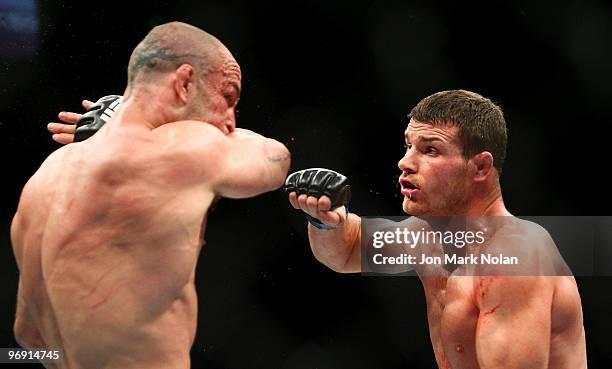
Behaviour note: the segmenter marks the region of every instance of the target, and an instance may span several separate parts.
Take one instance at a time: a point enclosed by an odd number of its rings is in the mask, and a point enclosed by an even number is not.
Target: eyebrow
[[[421,137],[420,140],[421,141],[428,142],[432,142],[436,141],[445,142],[441,138],[433,136],[429,136],[425,137]]]
[[[436,141],[443,142],[445,141],[440,138],[435,136],[425,136],[421,137],[418,137],[417,141],[424,142],[432,142]],[[405,136],[405,140],[408,141],[408,135],[406,132]]]

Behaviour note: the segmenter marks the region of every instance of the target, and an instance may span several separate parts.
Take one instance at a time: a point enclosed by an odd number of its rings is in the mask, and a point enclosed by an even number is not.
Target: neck
[[[512,214],[506,209],[503,199],[501,189],[498,182],[488,191],[484,191],[484,197],[480,191],[473,193],[468,203],[469,204],[465,212],[465,215],[470,216],[508,216]]]
[[[171,105],[166,101],[163,94],[151,91],[149,87],[142,86],[138,88],[132,88],[125,91],[123,96],[121,108],[118,112],[116,121],[120,124],[126,124],[143,126],[149,129],[154,129],[166,123],[171,122],[176,120],[171,111],[167,107]]]

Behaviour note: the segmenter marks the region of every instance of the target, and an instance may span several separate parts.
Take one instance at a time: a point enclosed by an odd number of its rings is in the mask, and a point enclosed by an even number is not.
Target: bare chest
[[[428,321],[430,330],[430,335],[439,368],[448,369],[478,368],[475,349],[475,338],[479,311],[474,303],[473,297],[474,289],[474,282],[473,277],[457,276],[433,276],[422,278],[427,302]]]

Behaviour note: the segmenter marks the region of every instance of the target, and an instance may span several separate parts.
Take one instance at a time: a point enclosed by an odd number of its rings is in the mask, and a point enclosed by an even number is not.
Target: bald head
[[[191,64],[200,76],[207,74],[211,69],[216,67],[229,52],[221,42],[213,36],[198,28],[181,22],[171,22],[153,28],[134,50],[130,58],[128,69],[128,89],[141,83],[150,81],[159,75],[173,71],[182,64]]]

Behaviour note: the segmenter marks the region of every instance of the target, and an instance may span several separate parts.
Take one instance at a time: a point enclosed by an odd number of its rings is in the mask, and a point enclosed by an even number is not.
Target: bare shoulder
[[[504,222],[498,233],[497,237],[500,242],[499,245],[508,249],[514,250],[519,255],[524,255],[533,258],[538,258],[550,253],[552,248],[556,248],[553,240],[548,231],[540,225],[534,222],[512,216],[513,217],[505,217]]]
[[[70,164],[71,154],[73,150],[72,145],[65,145],[51,153],[43,162],[37,170],[28,180],[23,187],[18,208],[18,212],[33,206],[37,206],[36,196],[44,190],[49,191],[53,189],[61,172],[62,167]]]
[[[514,217],[506,217],[500,225],[492,240],[492,244],[487,247],[486,252],[496,255],[502,254],[506,257],[516,257],[519,263],[510,265],[484,265],[475,279],[475,289],[476,299],[481,307],[491,308],[502,301],[514,299],[530,299],[542,301],[551,304],[553,298],[558,292],[560,285],[566,289],[575,291],[576,286],[570,270],[560,254],[550,233],[542,226],[534,222]]]
[[[194,149],[205,147],[211,144],[219,145],[229,141],[226,135],[222,133],[219,129],[209,124],[199,121],[186,120],[165,124],[153,130],[153,135],[158,138],[165,141],[169,144],[177,144],[182,147],[187,147]]]
[[[230,140],[220,130],[209,124],[197,121],[180,121],[172,123],[165,124],[153,130],[152,135],[156,141],[157,153],[164,158],[170,158],[176,169],[183,168],[191,171],[191,175],[197,178],[201,175],[208,176],[219,171],[223,165],[230,149]]]
[[[16,211],[11,224],[11,239],[14,248],[19,248],[23,243],[24,232],[28,227],[37,224],[32,219],[43,216],[48,207],[47,205],[50,200],[49,194],[57,188],[58,178],[61,174],[62,165],[70,155],[72,150],[71,145],[66,145],[51,153],[44,161],[38,169],[28,180],[24,185],[22,189]],[[20,262],[20,252],[16,252],[17,261]]]
[[[548,231],[543,227],[537,223],[516,217],[512,216],[510,217],[500,217],[500,222],[498,228],[499,232],[495,235],[501,239],[510,240],[510,239],[535,242],[540,243],[549,243],[553,241]]]
[[[494,226],[495,230],[489,243],[482,253],[489,253],[496,256],[502,255],[506,258],[513,258],[514,264],[504,265],[483,265],[483,274],[498,275],[545,276],[572,275],[549,232],[543,227],[537,223],[515,217],[504,217]]]

